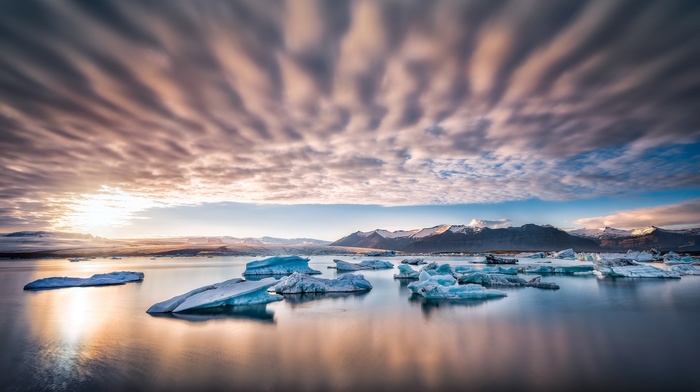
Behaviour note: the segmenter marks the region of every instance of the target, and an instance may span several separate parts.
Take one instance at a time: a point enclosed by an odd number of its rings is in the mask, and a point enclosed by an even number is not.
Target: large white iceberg
[[[422,271],[419,277],[419,281],[411,283],[407,286],[413,293],[429,299],[482,299],[502,297],[507,296],[507,293],[497,290],[487,289],[481,285],[473,284],[459,285],[451,282],[446,275],[429,275],[426,271]],[[452,282],[456,281],[450,275]]]
[[[53,277],[45,278],[33,281],[24,286],[24,290],[36,290],[75,287],[103,286],[110,285],[119,285],[131,282],[138,282],[144,280],[144,274],[141,272],[120,271],[101,274],[96,274],[88,278],[64,277]]]
[[[311,293],[346,292],[367,291],[372,289],[372,285],[361,275],[348,274],[336,279],[326,279],[314,277],[296,272],[291,275],[280,279],[276,284],[274,288],[277,293],[286,294]]]
[[[250,262],[246,264],[246,268],[242,275],[288,275],[294,272],[298,272],[308,274],[321,274],[321,272],[316,270],[311,269],[308,265],[310,259],[297,256],[277,256],[262,260]]]
[[[418,279],[419,277],[419,271],[415,270],[409,266],[404,264],[398,265],[399,273],[394,275],[394,278],[399,279]]]
[[[156,304],[147,309],[147,313],[179,312],[227,306],[248,305],[262,304],[284,299],[280,295],[267,293],[267,289],[278,282],[273,278],[268,278],[257,281],[251,281],[236,278],[200,288],[191,291],[187,293]]]
[[[337,259],[332,260],[336,264],[335,268],[339,271],[354,271],[363,270],[386,269],[390,269],[395,266],[391,263],[386,261],[376,260],[364,260],[359,263],[352,263]]]

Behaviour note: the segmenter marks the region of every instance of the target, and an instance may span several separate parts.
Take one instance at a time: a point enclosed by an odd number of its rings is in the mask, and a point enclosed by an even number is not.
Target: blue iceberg
[[[45,278],[33,281],[24,286],[24,290],[38,290],[77,287],[104,286],[113,285],[120,285],[131,282],[138,282],[144,280],[144,274],[141,272],[120,271],[101,274],[96,274],[88,278],[64,277],[53,277]]]
[[[311,269],[308,265],[310,259],[297,256],[277,256],[262,260],[250,262],[246,264],[246,269],[242,275],[288,275],[294,272],[298,272],[306,274],[321,274],[321,272],[316,270]]]
[[[361,275],[348,274],[336,279],[329,279],[319,278],[296,272],[291,275],[283,278],[278,281],[274,288],[277,293],[286,294],[315,293],[346,292],[368,291],[372,289],[372,285]]]

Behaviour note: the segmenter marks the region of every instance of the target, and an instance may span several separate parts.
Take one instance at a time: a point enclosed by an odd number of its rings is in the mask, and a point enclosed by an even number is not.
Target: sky
[[[23,0],[0,3],[0,233],[22,230],[61,230],[115,237],[206,235],[309,237],[332,240],[356,230],[407,229],[484,220],[486,225],[538,223],[569,229],[584,227],[686,227],[700,224],[700,1],[582,0],[444,1],[257,1]]]

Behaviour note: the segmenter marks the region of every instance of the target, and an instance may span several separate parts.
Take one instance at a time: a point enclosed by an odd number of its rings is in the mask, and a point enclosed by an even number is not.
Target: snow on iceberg
[[[316,270],[311,269],[308,265],[310,259],[297,256],[277,256],[262,260],[250,262],[246,264],[246,268],[242,275],[288,275],[294,272],[298,272],[308,274],[321,274],[321,272]]]
[[[386,269],[390,269],[395,266],[391,263],[386,261],[376,260],[364,260],[359,263],[352,263],[337,259],[332,260],[336,264],[335,268],[339,271],[354,271],[363,270]]]
[[[571,249],[561,250],[563,251],[554,252],[552,255],[553,258],[562,259],[576,259],[576,254],[573,249],[569,248]]]
[[[326,279],[314,277],[304,274],[295,272],[291,275],[283,278],[278,281],[274,288],[277,293],[284,294],[317,293],[344,292],[348,292],[367,291],[372,289],[372,285],[361,275],[348,274],[336,279]]]
[[[473,284],[460,285],[453,283],[449,283],[445,275],[434,275],[432,276],[425,271],[420,272],[419,281],[411,283],[407,286],[413,293],[428,299],[452,299],[456,300],[463,299],[481,299],[501,297],[507,296],[507,293],[500,291],[491,289],[487,289],[481,285]],[[454,282],[454,278],[450,277]]]
[[[243,280],[239,278],[233,279],[196,289],[182,295],[174,297],[168,300],[155,304],[148,309],[147,313],[179,312],[228,306],[263,304],[283,299],[280,295],[267,293],[267,289],[278,282],[273,278],[267,278],[257,281]]]
[[[104,286],[109,285],[119,285],[131,282],[138,282],[144,280],[144,274],[140,272],[120,271],[101,274],[96,274],[88,278],[64,277],[53,277],[45,278],[33,281],[24,286],[24,290],[36,290],[75,287]]]
[[[414,269],[407,265],[403,264],[402,264],[398,266],[399,272],[399,273],[394,275],[395,280],[396,279],[418,279],[419,277],[419,271],[414,270]]]

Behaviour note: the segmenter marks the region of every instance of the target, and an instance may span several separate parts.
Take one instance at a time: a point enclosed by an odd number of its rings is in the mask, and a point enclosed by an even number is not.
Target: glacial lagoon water
[[[427,302],[412,298],[405,282],[392,279],[397,270],[361,271],[375,288],[367,294],[289,296],[284,301],[222,313],[156,317],[144,313],[152,304],[204,285],[240,276],[251,257],[221,257],[213,258],[125,258],[121,260],[99,259],[72,264],[64,260],[0,260],[0,390],[105,391],[138,390],[268,390],[272,391],[389,390],[700,390],[697,367],[700,362],[700,277],[688,276],[679,280],[625,279],[555,276],[545,278],[560,284],[560,291],[520,288],[506,289],[508,297],[489,301]],[[144,271],[145,281],[121,286],[63,289],[29,292],[21,290],[31,280],[52,276],[83,276],[119,270]],[[310,267],[323,271],[323,277],[336,277],[331,256],[311,258]],[[428,257],[430,261],[466,266],[472,259],[466,257]],[[400,258],[385,258],[398,264]]]

